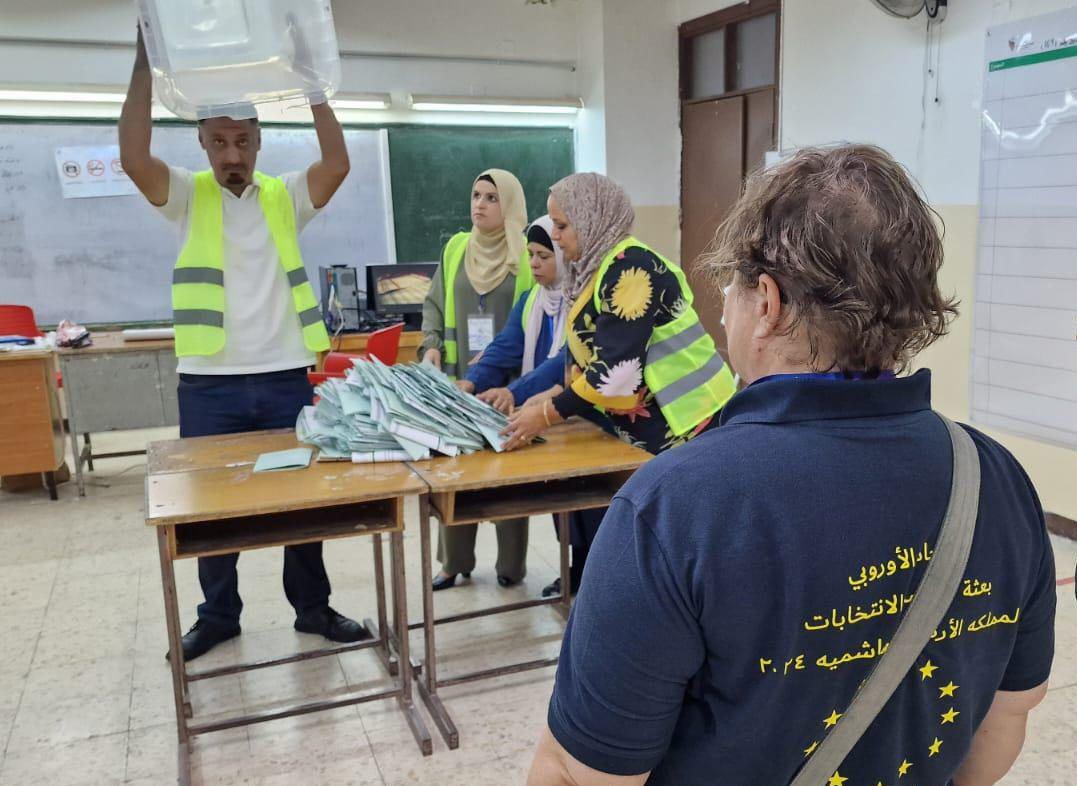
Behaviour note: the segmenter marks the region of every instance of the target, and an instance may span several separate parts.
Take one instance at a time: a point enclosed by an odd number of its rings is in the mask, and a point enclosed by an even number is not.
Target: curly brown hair
[[[743,195],[720,227],[710,250],[699,261],[698,270],[705,271],[721,286],[727,286],[736,272],[752,287],[764,272],[777,281],[784,302],[793,307],[789,332],[802,328],[809,341],[813,366],[825,354],[828,370],[857,371],[907,368],[912,357],[948,332],[949,323],[957,314],[957,301],[941,294],[936,277],[943,262],[942,221],[923,198],[906,170],[881,148],[867,145],[845,145],[822,148],[806,148],[775,166],[750,177]]]

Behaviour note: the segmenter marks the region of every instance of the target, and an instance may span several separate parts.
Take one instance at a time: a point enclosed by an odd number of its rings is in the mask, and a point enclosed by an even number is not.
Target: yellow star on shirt
[[[835,772],[833,776],[828,780],[827,786],[842,786],[849,778],[842,777],[839,772]]]
[[[948,712],[941,715],[941,724],[954,723],[954,719],[961,713],[958,711],[956,711],[951,707]]]
[[[924,666],[918,669],[922,677],[922,681],[932,678],[934,673],[938,668],[936,665],[935,667],[929,659]]]
[[[929,757],[933,757],[939,754],[943,742],[936,737],[933,743],[929,748]]]
[[[898,770],[899,777],[904,777],[907,773],[909,769],[914,765],[906,759],[904,759]]]
[[[948,697],[954,698],[956,690],[961,686],[955,685],[952,681],[947,685],[940,688],[940,694],[939,698]]]
[[[809,756],[819,747],[819,742],[815,741],[806,749],[804,751],[805,756]]]
[[[836,725],[838,721],[843,715],[838,713],[834,710],[831,715],[824,720],[825,728],[830,728]]]

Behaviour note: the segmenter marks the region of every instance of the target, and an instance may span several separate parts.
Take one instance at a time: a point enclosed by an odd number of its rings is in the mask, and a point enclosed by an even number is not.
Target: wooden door
[[[743,176],[745,109],[744,95],[684,105],[682,119],[683,149],[681,204],[682,208],[682,229],[681,260],[696,297],[696,308],[706,329],[724,344],[724,334],[720,325],[721,310],[718,293],[713,291],[713,284],[701,275],[696,263],[701,254],[710,246],[717,226],[740,195]]]

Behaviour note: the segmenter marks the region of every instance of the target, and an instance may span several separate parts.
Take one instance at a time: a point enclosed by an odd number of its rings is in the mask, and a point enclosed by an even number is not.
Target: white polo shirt
[[[225,307],[224,317],[225,347],[216,355],[181,357],[178,362],[179,373],[215,375],[262,373],[308,367],[316,363],[313,354],[306,349],[289,285],[258,198],[259,186],[254,182],[238,198],[227,188],[221,188],[223,208]],[[178,228],[181,246],[186,243],[190,227],[189,217],[193,200],[194,186],[193,173],[183,168],[171,167],[168,202],[157,210]],[[306,172],[294,172],[282,176],[295,210],[297,233],[301,231],[318,212],[311,203]]]

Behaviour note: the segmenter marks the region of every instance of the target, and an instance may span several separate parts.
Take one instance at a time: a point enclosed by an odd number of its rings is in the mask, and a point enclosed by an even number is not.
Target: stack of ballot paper
[[[388,366],[373,358],[357,361],[345,378],[331,378],[317,388],[318,404],[304,408],[297,421],[296,431],[299,441],[320,448],[319,461],[350,460],[355,463],[364,463],[427,459],[435,453],[451,456],[478,451],[488,444],[500,453],[505,440],[499,434],[508,422],[505,416],[472,396],[461,392],[449,378],[429,364],[412,363]]]

